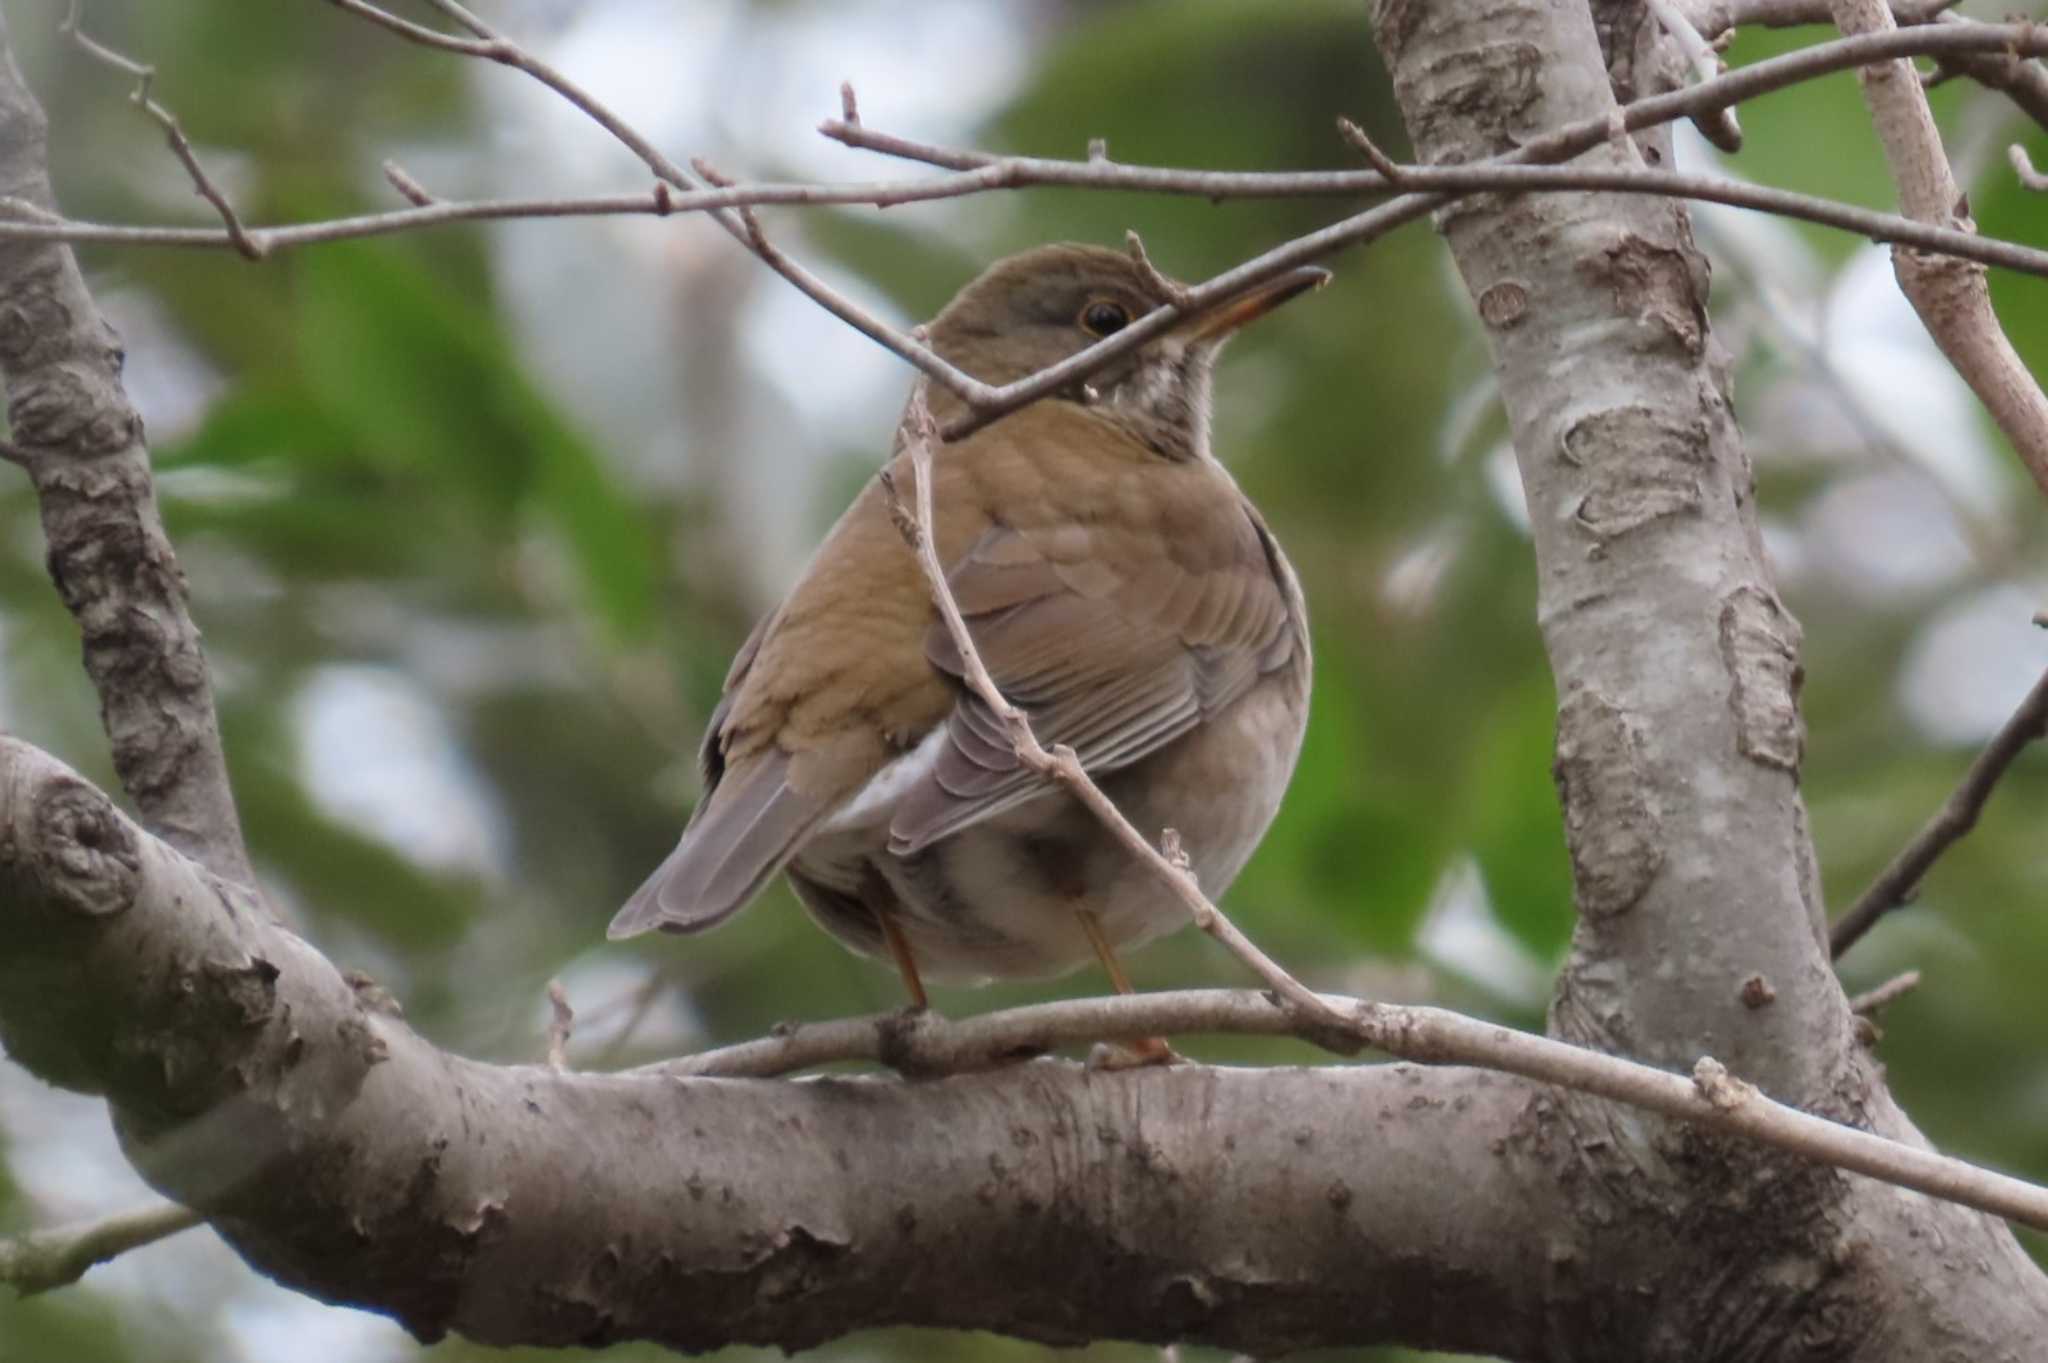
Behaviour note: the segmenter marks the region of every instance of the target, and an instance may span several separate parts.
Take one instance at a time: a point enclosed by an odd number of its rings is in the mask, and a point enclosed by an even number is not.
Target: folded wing
[[[1004,696],[1026,713],[1041,744],[1069,744],[1090,773],[1110,772],[1142,760],[1231,704],[1262,676],[1285,666],[1296,646],[1283,584],[1264,531],[1247,505],[1234,499],[1219,510],[1236,518],[1224,533],[1190,536],[1204,556],[1193,562],[1165,543],[1118,544],[1096,527],[1077,524],[1022,530],[992,527],[950,572],[949,581],[981,658]],[[892,818],[890,851],[909,856],[952,833],[1048,792],[1050,784],[1018,761],[1001,723],[979,697],[963,692],[947,720],[947,740],[928,775],[903,798]],[[926,655],[940,670],[961,679],[965,667],[942,621],[927,636]]]

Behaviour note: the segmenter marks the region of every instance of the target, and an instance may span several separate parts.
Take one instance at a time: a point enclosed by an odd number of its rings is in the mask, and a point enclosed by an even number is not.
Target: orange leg
[[[1076,907],[1076,913],[1084,931],[1117,992],[1126,996],[1136,992],[1113,950],[1094,911]],[[1179,1058],[1163,1037],[1143,1037],[1129,1043],[1132,1065],[1172,1064]]]
[[[1135,992],[1101,927],[1098,917],[1092,910],[1077,908],[1075,912],[1097,956],[1118,993],[1127,995]]]
[[[874,914],[911,999],[911,1007],[915,1010],[928,1009],[928,1000],[910,943],[892,914],[878,905],[871,903],[870,907]]]

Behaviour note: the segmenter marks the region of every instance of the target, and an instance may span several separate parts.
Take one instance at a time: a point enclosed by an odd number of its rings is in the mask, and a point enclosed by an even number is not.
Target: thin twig
[[[210,204],[224,224],[225,233],[236,250],[248,260],[261,260],[264,251],[252,240],[228,198],[206,173],[178,119],[162,104],[151,97],[155,68],[135,61],[92,38],[82,29],[82,0],[73,0],[60,28],[84,54],[136,80],[136,86],[129,99],[162,127],[170,150],[183,166],[197,191]]]
[[[265,253],[460,223],[594,216],[660,216],[750,206],[895,205],[1067,182],[1061,171],[1084,163],[1002,158],[978,170],[917,179],[829,184],[765,182],[678,193],[660,181],[649,194],[466,201],[427,200],[416,207],[319,222],[248,228],[249,235]],[[2048,251],[1784,190],[1720,178],[1641,169],[1479,164],[1464,166],[1394,167],[1404,183],[1436,193],[1609,191],[1685,198],[1765,212],[2047,278]],[[1147,178],[1157,169],[1185,187],[1213,176],[1215,198],[1387,192],[1378,172],[1262,173],[1176,171],[1118,164],[1119,176],[1089,187],[1137,192],[1169,192]],[[18,216],[0,220],[0,240],[49,240],[132,246],[230,248],[233,240],[218,229],[119,225],[72,221],[2,198],[0,209]]]
[[[177,1204],[166,1202],[81,1224],[28,1233],[0,1241],[0,1281],[25,1297],[74,1283],[89,1269],[127,1252],[203,1224],[198,1213]]]
[[[1721,107],[1823,73],[1899,55],[2000,50],[2048,50],[2048,36],[2026,24],[1986,25],[1962,29],[1926,28],[1830,43],[1770,60],[1695,86],[1638,101],[1608,117],[1580,121],[1534,139],[1502,160],[1517,164],[1565,160],[1618,134]],[[761,259],[821,306],[959,395],[971,410],[944,432],[953,439],[1059,389],[1067,388],[1153,340],[1189,314],[1170,304],[1045,371],[999,387],[980,382],[825,284],[782,251],[773,251]],[[384,25],[413,39],[517,68],[559,93],[633,152],[660,178],[683,190],[696,188],[692,178],[587,91],[448,0],[434,2],[479,37],[473,42],[398,22]],[[1257,285],[1336,250],[1368,241],[1443,204],[1442,194],[1409,195],[1276,248],[1188,290],[1187,307],[1196,310],[1218,305]],[[822,129],[843,142],[883,150],[857,122],[834,120]],[[752,250],[756,237],[731,210],[713,214],[722,227]],[[1108,175],[1124,170],[1091,144],[1089,164],[1095,174]],[[352,13],[375,10],[361,0],[329,0]],[[972,169],[998,158],[982,157],[963,169]]]
[[[2017,52],[1941,54],[1926,83],[1930,85],[1959,75],[2006,94],[2021,111],[2043,127],[2048,127],[2048,70]],[[1827,0],[1710,0],[1687,7],[1688,16],[1706,37],[1726,40],[1737,26],[1789,27],[1833,23]],[[1893,0],[1890,11],[1899,27],[1930,24],[1967,25],[1978,21],[1948,12],[1958,0]]]
[[[2048,496],[2048,398],[2010,342],[1996,316],[1982,268],[1948,258],[1895,249],[1891,260],[1900,286],[1939,349],[1980,400],[2044,494]],[[1921,222],[1974,230],[1922,86],[1908,60],[1897,59],[1869,64],[1859,72],[1861,87],[1904,213]],[[1884,0],[1831,0],[1830,7],[1839,28],[1860,38],[1902,37]],[[1918,32],[1966,31],[1970,25],[1936,25]]]
[[[1340,115],[1335,121],[1340,137],[1362,154],[1375,171],[1389,186],[1401,186],[1404,181],[1403,169],[1377,145],[1358,123],[1347,117]]]
[[[1081,163],[1003,161],[982,170],[914,180],[824,184],[761,183],[679,193],[660,182],[651,194],[471,201],[429,201],[418,207],[321,222],[251,228],[249,234],[267,252],[467,222],[686,213],[753,205],[888,205],[961,197],[991,190],[1061,182],[1040,176],[1038,166],[1073,166]],[[1608,191],[1688,198],[1779,215],[2047,278],[2048,251],[1787,191],[1725,179],[1640,169],[1481,165],[1397,168],[1404,180],[1437,193]],[[21,215],[14,220],[0,219],[0,238],[195,248],[231,247],[231,239],[217,229],[153,227],[75,222],[0,199],[0,209]],[[1342,172],[1262,177],[1226,172],[1173,172],[1184,179],[1213,173],[1220,182],[1267,178],[1275,195],[1293,196],[1298,180],[1352,178],[1347,194],[1384,191],[1377,173]],[[1155,184],[1103,182],[1102,188],[1157,192]],[[1215,197],[1250,197],[1249,186],[1219,186]],[[1143,173],[1153,168],[1119,165],[1118,170]]]
[[[1917,988],[1923,980],[1919,970],[1908,970],[1889,979],[1874,988],[1850,998],[1849,1005],[1851,1012],[1861,1017],[1873,1016]]]
[[[394,160],[387,159],[382,163],[381,170],[387,181],[405,198],[416,207],[427,208],[435,206],[439,201]]]
[[[557,69],[497,32],[452,0],[432,0],[436,7],[476,35],[476,40],[458,39],[396,18],[361,0],[328,0],[340,8],[370,18],[410,40],[457,53],[485,59],[519,70],[564,98],[639,159],[658,179],[687,194],[701,187],[698,181],[601,101]],[[733,208],[711,212],[714,222],[822,308],[958,393],[973,406],[994,389],[953,366],[820,279],[785,252],[756,249],[766,238],[752,230]]]
[[[2036,170],[2025,147],[2017,142],[2008,147],[2008,159],[2021,185],[2029,191],[2048,192],[2048,176]]]
[[[1134,230],[1126,230],[1126,244],[1128,253],[1149,288],[1176,305],[1185,308],[1187,291],[1184,285],[1161,272],[1151,260],[1139,233]]]
[[[1991,795],[2015,759],[2028,746],[2048,735],[2048,673],[2044,673],[1970,766],[1963,779],[1925,826],[1905,845],[1852,906],[1834,924],[1830,933],[1832,956],[1838,960],[1885,915],[1910,901],[1928,870],[1943,853],[1973,828]]]
[[[1719,54],[1674,0],[1647,0],[1648,8],[1683,53],[1698,83],[1718,79],[1723,69]],[[1733,107],[1724,107],[1696,116],[1693,121],[1701,134],[1720,150],[1732,154],[1740,151],[1744,138]]]
[[[459,54],[497,61],[505,60],[503,56],[492,44],[452,36],[402,18],[363,0],[328,0],[332,4],[416,43]]]
[[[1819,1162],[1986,1211],[2035,1228],[2048,1229],[2048,1189],[1799,1111],[1764,1095],[1710,1058],[1701,1058],[1689,1077],[1433,1007],[1390,1005],[1319,994],[1318,1017],[1337,1017],[1361,1043],[1396,1057],[1422,1063],[1475,1065],[1592,1095],[1733,1134]],[[862,1061],[889,1065],[907,1074],[930,1075],[982,1069],[1088,1041],[1209,1033],[1301,1036],[1302,1017],[1273,1007],[1269,996],[1251,991],[1184,990],[1054,1002],[955,1020],[932,1014],[892,1014],[786,1027],[773,1036],[631,1071],[644,1075],[767,1077],[832,1063]]]
[[[1186,858],[1163,853],[1129,822],[1086,772],[1072,747],[1061,743],[1046,751],[1032,730],[1028,717],[1005,697],[987,669],[951,591],[935,544],[932,459],[934,447],[941,439],[921,380],[914,388],[904,415],[900,444],[910,464],[915,486],[907,525],[898,501],[897,521],[915,549],[936,606],[959,655],[967,684],[1003,725],[1020,763],[1067,788],[1129,851],[1180,898],[1198,927],[1228,947],[1275,992],[1280,1007],[1296,1016],[1297,1024],[1327,1032],[1331,1047],[1338,1050],[1350,1032],[1347,1020],[1331,1012],[1319,998],[1247,939],[1203,893]],[[892,482],[888,488],[892,499],[899,494]]]

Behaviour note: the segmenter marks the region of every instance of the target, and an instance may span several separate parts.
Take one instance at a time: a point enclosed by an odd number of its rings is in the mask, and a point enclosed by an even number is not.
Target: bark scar
[[[1586,413],[1567,426],[1560,440],[1560,455],[1566,463],[1584,471],[1585,491],[1573,516],[1579,528],[1601,544],[1666,517],[1697,513],[1702,503],[1701,471],[1710,462],[1707,432],[1696,424],[1681,423],[1645,405],[1627,405]]]
[[[1634,907],[1662,869],[1661,815],[1642,771],[1640,742],[1627,715],[1593,690],[1580,690],[1560,705],[1554,774],[1564,812],[1565,829],[1580,909],[1587,918],[1608,917]]]
[[[1728,702],[1736,725],[1738,751],[1759,764],[1797,774],[1803,751],[1803,725],[1797,703],[1804,672],[1798,657],[1800,634],[1797,624],[1770,593],[1751,583],[1735,589],[1723,602],[1719,628],[1721,652],[1731,680]]]

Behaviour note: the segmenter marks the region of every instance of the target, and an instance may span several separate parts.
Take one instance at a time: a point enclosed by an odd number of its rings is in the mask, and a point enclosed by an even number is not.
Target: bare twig
[[[2019,181],[2024,188],[2036,192],[2048,191],[2048,176],[2036,170],[2025,147],[2017,142],[2008,147],[2008,159]]]
[[[567,1048],[573,1032],[575,1015],[560,980],[550,980],[546,990],[551,1009],[551,1018],[547,1033],[546,1063],[550,1069],[559,1072],[568,1069]]]
[[[1335,121],[1340,137],[1362,154],[1373,169],[1390,186],[1401,186],[1404,182],[1403,170],[1390,156],[1377,145],[1358,123],[1345,116],[1339,116]]]
[[[427,208],[434,206],[439,201],[394,160],[386,159],[380,167],[387,181],[405,198],[416,207]]]
[[[1923,979],[1919,970],[1907,970],[1865,992],[1854,996],[1848,1001],[1851,1011],[1862,1018],[1872,1016],[1917,988]]]
[[[1148,287],[1177,306],[1186,307],[1187,290],[1185,286],[1161,272],[1151,260],[1140,235],[1134,230],[1126,230],[1126,244],[1128,252]]]
[[[1936,57],[1937,64],[1923,82],[1929,87],[1959,75],[2006,94],[2020,110],[2043,127],[2048,127],[2048,70],[2019,51],[1944,54]],[[1834,23],[1827,0],[1709,0],[1687,6],[1688,16],[1707,37],[1726,39],[1737,25],[1784,27]],[[1969,25],[1978,21],[1948,12],[1958,0],[1895,0],[1889,8],[1901,28],[1926,24]]]
[[[1722,107],[1822,73],[1901,55],[1998,50],[2039,51],[2048,48],[2048,38],[2028,25],[1984,25],[1950,31],[1930,28],[1850,39],[1775,58],[1699,85],[1638,101],[1610,117],[1584,120],[1536,138],[1503,160],[1516,164],[1565,160],[1617,134]],[[952,439],[1055,391],[1071,386],[1159,336],[1189,314],[1177,305],[1164,306],[1065,361],[1008,385],[992,386],[970,376],[823,283],[783,252],[773,251],[761,259],[816,302],[960,396],[971,410],[944,433]],[[685,191],[696,185],[684,171],[594,97],[538,58],[494,32],[451,0],[434,2],[478,37],[473,40],[455,38],[384,16],[378,21],[415,41],[492,60],[521,70],[560,94],[638,156],[658,177]],[[1218,305],[1250,288],[1339,249],[1369,241],[1438,207],[1445,199],[1433,193],[1402,198],[1292,241],[1188,290],[1186,308],[1196,310]],[[822,130],[846,143],[907,154],[875,142],[857,122],[835,119]],[[756,235],[729,209],[713,216],[736,239],[754,250]],[[1092,144],[1087,166],[1094,175],[1114,175],[1123,169]],[[346,11],[383,13],[361,0],[329,0]],[[959,169],[976,169],[1000,158],[976,157]]]
[[[1255,971],[1273,991],[1281,1008],[1295,1016],[1297,1028],[1314,1028],[1333,1049],[1343,1049],[1350,1030],[1347,1020],[1329,1011],[1321,999],[1250,942],[1202,892],[1186,858],[1160,851],[1123,816],[1087,773],[1071,747],[1061,743],[1046,751],[1032,731],[1028,717],[1005,697],[987,669],[951,591],[930,529],[934,525],[932,460],[934,447],[942,439],[920,380],[906,406],[900,444],[909,461],[914,483],[911,508],[905,513],[895,484],[888,484],[897,522],[916,551],[936,606],[961,659],[966,683],[1004,726],[1016,756],[1026,767],[1066,787],[1138,859],[1179,897],[1200,929],[1218,940]]]
[[[2048,1230],[2048,1189],[1799,1111],[1765,1096],[1705,1057],[1689,1077],[1436,1008],[1382,1004],[1318,994],[1314,1026],[1334,1016],[1363,1044],[1403,1059],[1434,1064],[1470,1064],[1553,1084],[1733,1134],[1834,1166]],[[1246,1035],[1302,1035],[1302,1015],[1274,1008],[1266,995],[1244,991],[1186,990],[1054,1002],[951,1021],[934,1014],[892,1014],[782,1028],[777,1035],[634,1071],[676,1077],[706,1075],[764,1077],[846,1060],[882,1063],[916,1075],[976,1070],[1092,1040],[1213,1032]]]
[[[2048,68],[2018,52],[2011,50],[1992,53],[1953,54],[1938,59],[1937,71],[1954,71],[1988,88],[2003,92],[2017,108],[2041,127],[2048,128]],[[1965,25],[1974,22],[1961,16],[1943,13],[1937,16],[1939,22],[1949,25]]]
[[[1683,6],[1689,20],[1710,40],[1721,36],[1738,27],[1751,25],[1775,28],[1833,24],[1828,0],[1684,0]],[[1960,0],[1893,0],[1892,11],[1901,28],[1932,22]]]
[[[475,36],[474,40],[455,38],[394,17],[361,0],[328,0],[340,8],[372,20],[410,40],[459,54],[487,59],[523,72],[567,100],[640,160],[660,180],[685,193],[701,188],[695,179],[611,109],[557,69],[501,35],[452,0],[432,0],[436,8],[454,18]],[[830,286],[784,252],[760,253],[755,242],[766,241],[731,208],[711,212],[719,226],[822,308],[963,396],[972,406],[993,389],[955,367]]]
[[[758,183],[676,193],[663,181],[643,194],[469,201],[426,200],[417,207],[310,223],[248,228],[249,235],[265,253],[461,223],[593,216],[666,215],[751,206],[892,205],[955,198],[1001,189],[1067,183],[1062,171],[1085,163],[1002,158],[979,170],[915,179],[834,184]],[[1465,166],[1394,167],[1403,185],[1451,196],[1488,191],[1533,192],[1609,191],[1694,199],[1783,216],[2047,278],[2048,251],[1793,192],[1721,178],[1638,169],[1480,164]],[[1118,164],[1115,175],[1089,187],[1137,192],[1167,192],[1149,178],[1156,171],[1187,187],[1213,180],[1212,198],[1384,193],[1388,186],[1378,172],[1251,173],[1184,171]],[[0,199],[0,209],[17,216],[0,220],[0,239],[65,241],[115,245],[220,248],[234,244],[221,230],[87,223],[45,213],[16,200]]]
[[[1651,12],[1683,53],[1698,82],[1716,80],[1723,70],[1719,54],[1674,0],[1646,0]],[[1741,150],[1743,134],[1733,108],[1723,107],[1694,117],[1694,124],[1707,139],[1720,150],[1732,154]]]
[[[1939,348],[1980,399],[2044,494],[2048,494],[2048,399],[2013,348],[1995,314],[1982,268],[1959,260],[1894,249],[1893,267],[1901,287]],[[1865,65],[1860,72],[1863,91],[1905,214],[1925,223],[1973,228],[1923,90],[1909,61],[1898,59]],[[1885,0],[1831,0],[1831,11],[1843,33],[1880,38],[1897,32]],[[1934,25],[1934,31],[1962,31],[1970,26]]]
[[[205,172],[178,119],[163,105],[151,97],[155,68],[135,61],[91,38],[81,27],[83,0],[73,0],[60,27],[86,55],[137,80],[129,99],[162,127],[168,146],[185,169],[196,190],[215,209],[234,248],[249,260],[260,260],[264,251],[252,240],[228,198]]]
[[[1893,859],[1830,931],[1833,958],[1839,959],[1885,915],[1910,901],[1928,870],[1948,848],[1968,833],[1975,825],[1992,792],[2021,751],[2048,734],[2048,673],[2044,673],[1970,766],[1963,779],[1932,818]]]
[[[332,4],[416,43],[463,55],[501,62],[506,60],[505,54],[498,48],[487,42],[459,38],[399,17],[363,0],[328,0]]]
[[[24,1297],[72,1284],[91,1268],[127,1252],[203,1224],[201,1216],[187,1208],[167,1202],[76,1225],[32,1232],[0,1241],[0,1281]]]

